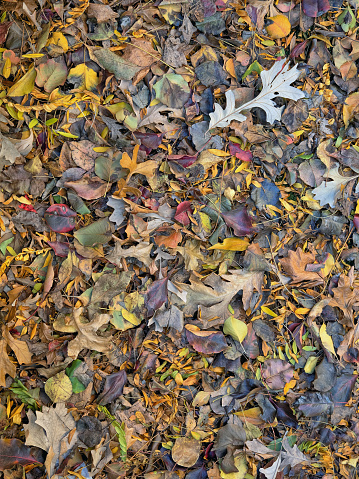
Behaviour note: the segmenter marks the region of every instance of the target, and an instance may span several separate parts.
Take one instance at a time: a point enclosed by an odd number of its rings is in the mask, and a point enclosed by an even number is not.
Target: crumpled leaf
[[[297,100],[304,97],[304,93],[290,85],[299,77],[300,73],[297,69],[297,64],[289,70],[289,63],[285,64],[286,60],[282,60],[275,63],[270,70],[261,72],[261,76],[263,87],[261,92],[257,97],[235,109],[235,98],[232,90],[227,90],[226,95],[227,105],[225,110],[217,103],[214,105],[215,109],[213,113],[210,113],[210,119],[209,129],[228,126],[232,120],[236,120],[240,122],[245,121],[246,117],[240,112],[257,107],[263,109],[266,114],[267,121],[272,124],[276,120],[280,121],[282,111],[284,107],[277,108],[272,99],[281,96],[288,99]]]
[[[339,172],[339,164],[337,164],[331,169],[330,169],[324,177],[324,181],[322,182],[320,186],[312,190],[313,198],[319,201],[321,206],[328,204],[334,209],[337,198],[338,199],[345,185],[350,181],[358,177],[359,175],[348,177],[342,176]],[[328,179],[332,179],[334,181],[325,181]]]

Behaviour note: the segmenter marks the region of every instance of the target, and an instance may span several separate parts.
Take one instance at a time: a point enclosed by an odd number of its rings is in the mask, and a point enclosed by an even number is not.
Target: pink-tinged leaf
[[[148,312],[148,316],[152,316],[167,300],[168,294],[168,277],[162,279],[154,281],[149,288],[146,293],[145,300],[145,305]]]
[[[289,56],[293,59],[301,55],[305,50],[308,43],[308,40],[306,40],[296,45],[291,52]]]
[[[110,186],[108,182],[101,180],[97,177],[92,178],[88,176],[83,176],[79,181],[73,181],[65,182],[64,186],[67,188],[73,188],[79,197],[88,200],[93,200],[105,196]]]
[[[245,207],[241,207],[231,211],[227,213],[222,214],[224,220],[227,226],[232,228],[236,236],[243,236],[252,234],[254,231],[252,224],[252,218],[249,216]]]
[[[161,144],[164,134],[162,133],[157,134],[152,132],[153,133],[144,133],[137,131],[136,131],[132,134],[141,142],[141,146],[140,148],[141,150],[145,150],[146,154],[149,154],[153,149],[157,149],[160,144]]]
[[[225,350],[228,346],[226,342],[225,337],[222,332],[210,331],[203,331],[195,326],[191,325],[186,325],[186,336],[189,343],[196,351],[205,354],[216,354],[221,352]]]
[[[354,225],[358,233],[359,231],[359,215],[354,215],[353,222]]]
[[[276,359],[270,359],[265,361],[261,369],[261,373],[265,383],[270,389],[276,390],[280,390],[284,388],[285,384],[289,382],[293,377],[293,367],[287,362],[278,358]]]
[[[177,206],[176,213],[174,217],[174,219],[185,226],[187,226],[190,224],[190,220],[188,216],[188,213],[192,213],[193,211],[191,207],[191,202],[189,201],[184,201]]]
[[[276,8],[283,13],[286,13],[295,8],[296,2],[295,0],[280,0],[278,4],[276,4]]]
[[[104,405],[108,404],[112,402],[120,396],[122,395],[123,389],[125,384],[127,380],[127,376],[126,371],[122,370],[118,372],[107,376],[105,380],[104,390],[98,398],[98,402],[100,405]]]
[[[68,256],[69,248],[69,244],[64,242],[60,242],[56,241],[57,242],[47,242],[49,245],[54,251],[56,256],[62,257],[66,257]]]
[[[258,357],[259,355],[259,351],[258,338],[253,328],[252,323],[248,323],[248,329],[247,336],[241,344],[243,351],[244,355],[250,359],[254,359]]]
[[[249,162],[251,162],[253,158],[253,155],[251,151],[246,151],[241,149],[238,144],[231,142],[229,142],[229,150],[231,155],[234,156],[242,161]]]
[[[64,204],[54,204],[47,209],[44,215],[44,219],[51,230],[57,233],[63,233],[72,231],[76,225],[76,218],[77,214],[66,205]]]
[[[318,17],[330,10],[330,7],[329,0],[303,0],[302,3],[303,12],[308,16],[313,18]]]
[[[23,465],[34,464],[40,464],[30,453],[30,448],[28,447],[18,439],[0,439],[0,471],[4,471],[6,469],[11,469],[14,465],[19,464]]]
[[[169,161],[173,161],[177,163],[181,166],[185,168],[186,168],[194,164],[197,159],[197,156],[181,155],[169,155],[168,158]]]
[[[22,203],[18,205],[19,207],[20,208],[26,211],[30,211],[36,213],[37,213],[36,209],[31,205],[26,204],[22,204]]]

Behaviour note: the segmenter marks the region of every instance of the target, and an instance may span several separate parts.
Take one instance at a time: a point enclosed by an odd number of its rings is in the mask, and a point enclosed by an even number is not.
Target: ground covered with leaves
[[[160,0],[152,1],[126,0],[16,1],[1,1],[0,52],[0,469],[3,479],[78,478],[213,479],[358,478],[359,246],[359,76],[358,0]]]

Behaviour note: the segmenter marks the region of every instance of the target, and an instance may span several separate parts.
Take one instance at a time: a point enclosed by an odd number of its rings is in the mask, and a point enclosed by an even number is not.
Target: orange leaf
[[[291,26],[290,22],[286,16],[282,15],[275,15],[277,16],[267,18],[271,23],[266,26],[267,34],[273,39],[279,39],[288,36],[291,30]]]

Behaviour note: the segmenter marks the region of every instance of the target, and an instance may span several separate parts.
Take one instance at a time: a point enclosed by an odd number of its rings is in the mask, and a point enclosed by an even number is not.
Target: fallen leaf
[[[7,469],[12,469],[15,464],[20,464],[24,466],[32,464],[41,464],[30,454],[30,448],[24,445],[20,440],[16,439],[8,439],[0,438],[0,471],[3,471]]]
[[[237,319],[232,316],[231,315],[224,323],[223,328],[223,332],[225,335],[229,335],[234,339],[237,341],[242,342],[245,338],[247,336],[248,330],[246,323]]]
[[[69,377],[66,375],[65,371],[62,371],[47,380],[45,384],[45,391],[46,393],[53,403],[64,402],[68,400],[72,394],[73,391],[72,384]]]
[[[269,22],[266,27],[267,32],[270,37],[274,39],[279,39],[288,36],[291,30],[291,25],[289,19],[284,15],[275,15],[277,16],[267,18],[268,22]]]
[[[327,332],[327,329],[325,324],[323,323],[320,329],[320,338],[325,349],[327,350],[331,353],[335,355],[335,351],[332,338],[331,337]]]
[[[228,347],[224,336],[221,332],[207,331],[203,331],[195,326],[191,325],[186,325],[186,332],[187,340],[195,350],[204,354],[213,354],[218,353],[224,350]]]
[[[201,442],[195,439],[191,438],[180,437],[176,439],[176,440],[171,452],[172,454],[173,461],[180,466],[188,468],[193,466],[198,460],[201,448]]]

